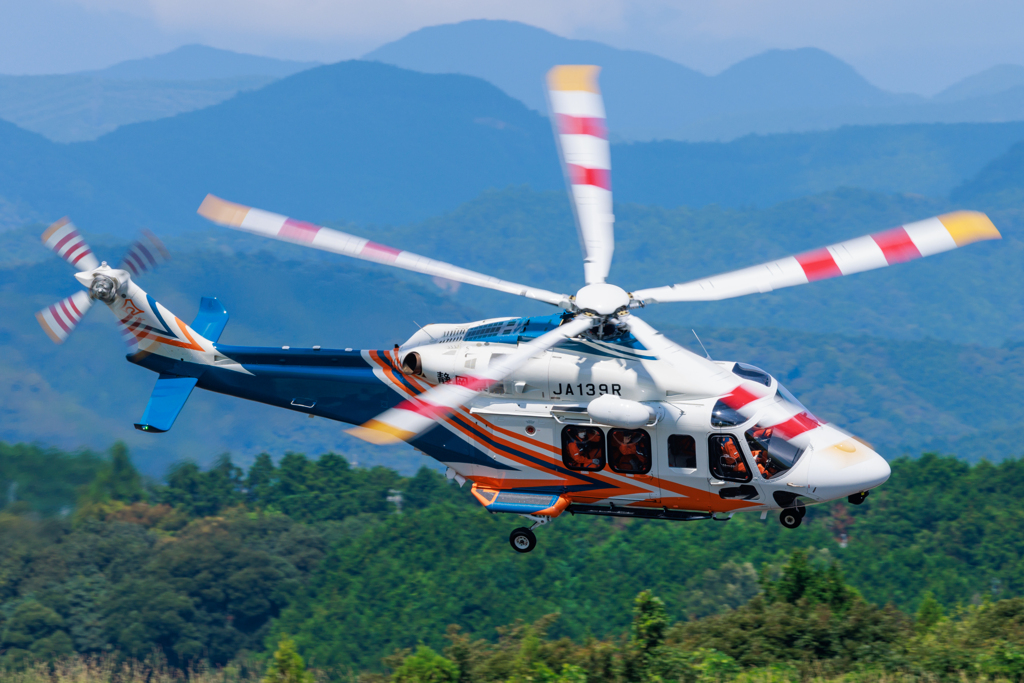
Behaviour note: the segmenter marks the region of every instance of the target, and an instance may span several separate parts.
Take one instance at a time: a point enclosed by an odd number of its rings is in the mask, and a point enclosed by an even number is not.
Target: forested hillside
[[[668,647],[642,666],[683,667],[717,661],[730,674],[771,664],[799,669],[818,662],[829,671],[895,667],[955,677],[963,670],[996,672],[1015,657],[1024,583],[1024,462],[973,465],[934,455],[894,461],[892,479],[858,508],[843,502],[811,509],[803,527],[787,531],[776,520],[740,515],[727,522],[674,523],[564,516],[542,530],[538,550],[522,556],[508,548],[507,535],[518,517],[485,514],[466,492],[428,469],[407,478],[383,468],[353,468],[339,455],[261,457],[245,472],[225,458],[207,471],[185,462],[169,471],[165,483],[145,482],[119,445],[109,455],[64,454],[26,446],[0,446],[0,488],[8,493],[0,522],[0,662],[5,668],[75,653],[144,657],[159,651],[173,667],[203,658],[218,666],[268,656],[289,633],[303,658],[337,674],[405,667],[401,650],[422,644],[448,655],[470,680],[510,680],[499,653],[518,647],[534,648],[521,656],[561,672],[564,663],[583,668],[589,680],[639,680],[626,672],[636,634],[634,599],[647,589],[664,601],[664,611],[641,600],[635,608],[665,622],[655,645]],[[695,680],[677,671],[663,680]],[[437,657],[422,649],[414,657]]]

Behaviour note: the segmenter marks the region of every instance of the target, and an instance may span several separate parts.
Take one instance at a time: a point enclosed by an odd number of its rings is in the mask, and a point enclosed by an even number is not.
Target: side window
[[[581,471],[598,471],[604,468],[605,461],[605,446],[603,432],[598,427],[574,426],[570,425],[563,428],[561,435],[563,464],[569,469]]]
[[[608,449],[609,463],[613,471],[621,473],[638,474],[646,474],[651,470],[652,462],[652,452],[650,435],[642,429],[611,429],[608,433]]]
[[[668,439],[669,466],[675,468],[696,468],[696,454],[695,441],[693,437],[688,435],[671,435]]]
[[[740,445],[735,436],[722,434],[717,434],[709,437],[709,463],[712,475],[719,479],[728,481],[747,482],[751,481],[752,477],[751,471],[744,458]]]

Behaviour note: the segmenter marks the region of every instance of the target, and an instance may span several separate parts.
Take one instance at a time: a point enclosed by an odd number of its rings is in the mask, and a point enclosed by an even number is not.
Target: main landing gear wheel
[[[788,508],[781,511],[780,516],[780,523],[785,527],[791,529],[799,527],[803,520],[804,514],[801,514],[801,510],[797,508]]]
[[[512,531],[509,538],[510,544],[514,550],[520,553],[528,553],[536,547],[537,541],[535,534],[529,529],[524,527],[520,527]]]
[[[864,491],[859,493],[848,496],[848,502],[854,505],[858,505],[862,504],[868,495],[869,495],[870,491]]]

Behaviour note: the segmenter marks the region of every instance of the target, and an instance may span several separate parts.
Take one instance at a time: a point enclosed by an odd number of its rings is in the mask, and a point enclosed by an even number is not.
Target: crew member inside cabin
[[[758,428],[754,428],[747,433],[747,440],[756,465],[763,478],[767,479],[778,473],[779,469],[770,457],[766,446],[772,437],[773,428]]]
[[[608,432],[611,440],[610,449],[610,456],[614,470],[629,473],[645,473],[649,471],[651,457],[648,445],[644,440],[645,433],[640,430],[615,429]]]
[[[597,470],[603,467],[603,457],[600,431],[594,428],[578,427],[569,431],[570,438],[565,447],[571,463],[576,469],[589,470]]]
[[[721,442],[722,455],[720,461],[723,469],[726,473],[734,476],[738,478],[744,478],[748,476],[747,467],[735,441],[731,439],[726,439]]]

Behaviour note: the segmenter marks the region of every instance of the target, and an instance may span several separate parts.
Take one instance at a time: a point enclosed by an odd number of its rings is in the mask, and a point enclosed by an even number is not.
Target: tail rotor
[[[118,288],[129,275],[137,276],[141,273],[150,271],[170,259],[168,251],[156,236],[145,230],[129,248],[117,270],[111,269],[105,262],[101,264],[74,225],[65,217],[51,225],[42,235],[43,244],[79,271],[75,277],[87,290],[78,292],[37,312],[36,317],[44,332],[57,344],[64,343],[97,300],[103,303],[112,303]],[[135,338],[121,325],[121,333],[130,349],[134,346]]]

